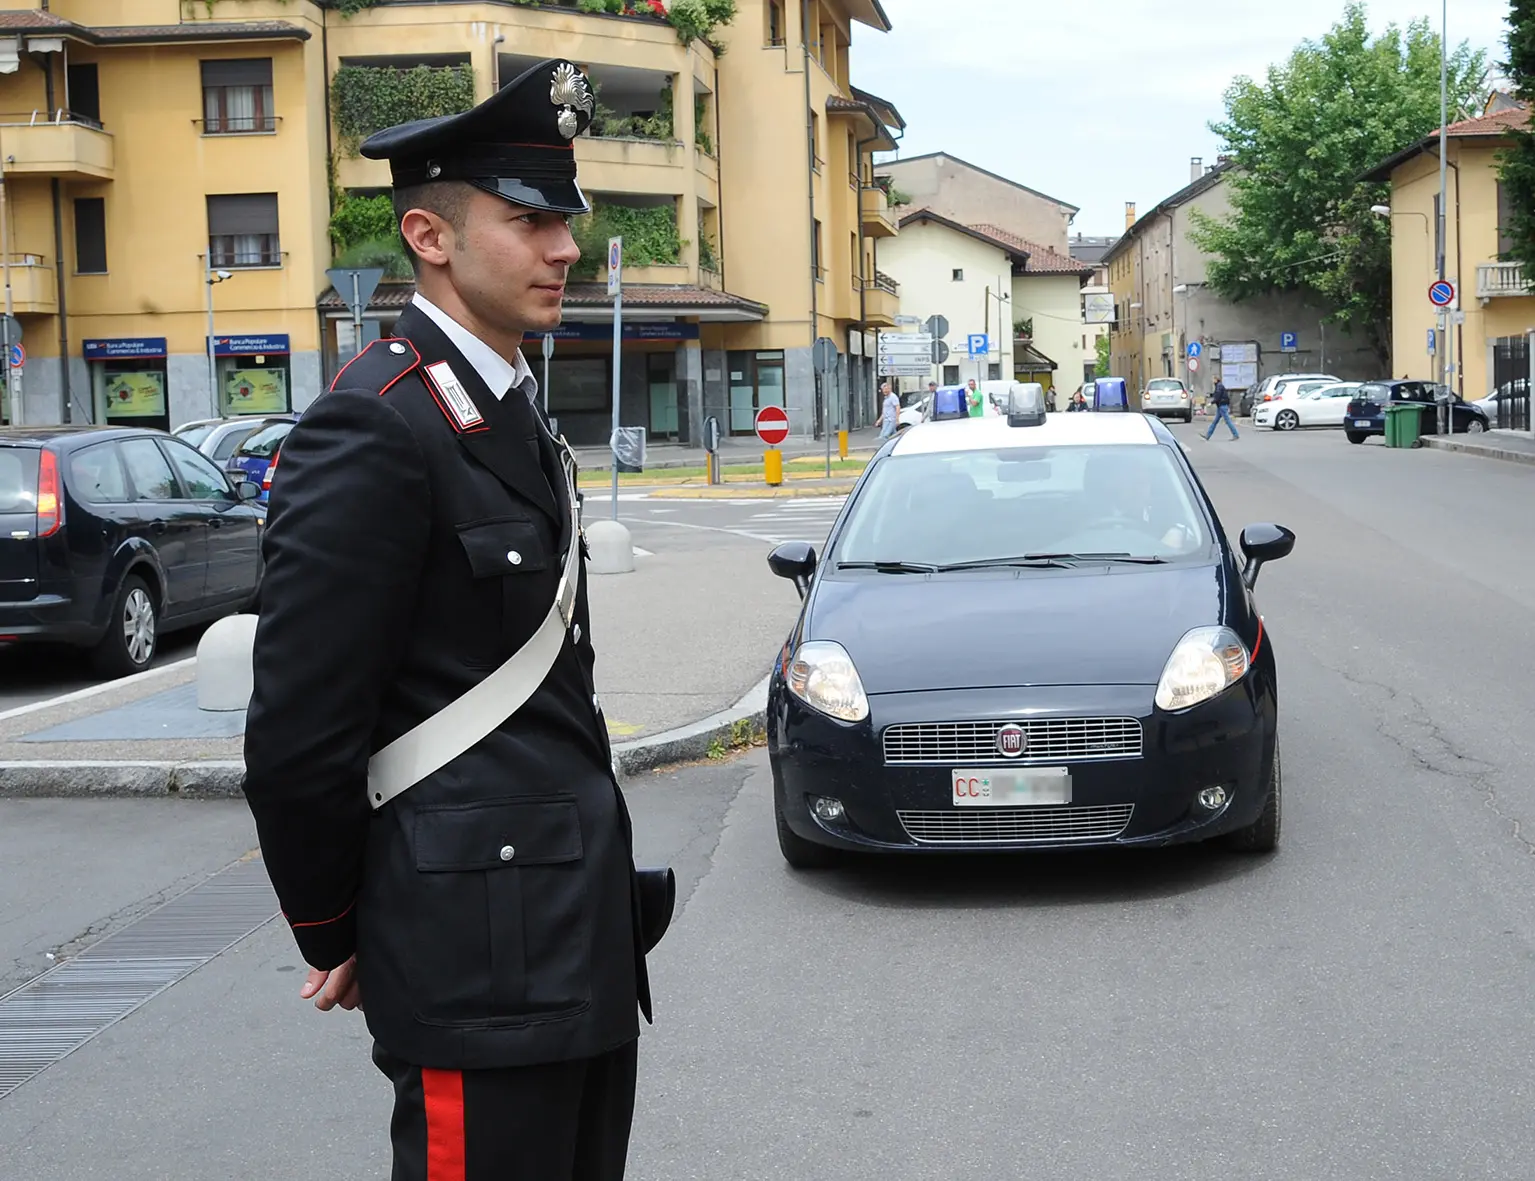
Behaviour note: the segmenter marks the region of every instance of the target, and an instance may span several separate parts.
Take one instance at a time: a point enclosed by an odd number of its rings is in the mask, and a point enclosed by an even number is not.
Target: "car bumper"
[[[1262,405],[1253,410],[1252,420],[1254,427],[1272,427],[1275,414],[1274,409],[1268,405]]]
[[[871,698],[871,717],[858,724],[843,723],[813,712],[786,692],[775,674],[769,701],[768,740],[776,802],[790,828],[800,837],[833,848],[895,853],[974,852],[1083,847],[1163,845],[1202,840],[1254,823],[1266,801],[1276,715],[1273,694],[1256,671],[1218,698],[1173,716],[1154,709],[1152,686],[1109,686],[957,691],[883,695]],[[893,765],[884,759],[884,733],[889,726],[958,720],[991,722],[1081,719],[1133,719],[1140,724],[1140,754],[1129,757],[1068,756],[1041,760],[961,759],[921,765]],[[1011,807],[962,807],[955,804],[953,773],[960,770],[1036,769],[1066,767],[1070,776],[1070,804]],[[813,813],[811,801],[820,796],[842,801],[842,819],[827,823]],[[1212,812],[1195,801],[1201,789],[1218,786],[1226,788],[1226,803]]]
[[[1189,415],[1192,411],[1192,403],[1187,401],[1180,402],[1165,402],[1143,403],[1142,409],[1144,413],[1160,417],[1183,417]]]
[[[99,641],[104,631],[98,621],[92,621],[90,607],[74,597],[57,593],[42,593],[28,600],[0,603],[0,643],[60,643],[88,647]]]
[[[1349,433],[1358,434],[1385,434],[1385,417],[1359,417],[1349,416],[1344,419],[1344,427]]]

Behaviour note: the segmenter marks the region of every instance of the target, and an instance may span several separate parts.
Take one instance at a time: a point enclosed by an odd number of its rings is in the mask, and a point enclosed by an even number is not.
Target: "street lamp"
[[[219,401],[217,394],[213,289],[214,285],[227,280],[233,277],[231,271],[220,269],[216,270],[210,269],[206,277],[207,291],[208,333],[207,348],[210,395],[215,416],[218,417]],[[211,269],[211,254],[209,260]]]

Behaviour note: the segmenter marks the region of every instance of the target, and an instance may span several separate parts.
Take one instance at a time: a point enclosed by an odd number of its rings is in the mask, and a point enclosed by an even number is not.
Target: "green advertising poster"
[[[250,369],[234,369],[227,372],[224,389],[226,412],[231,415],[282,413],[288,411],[287,372],[278,368],[254,368]]]
[[[166,413],[165,374],[156,371],[117,372],[106,377],[107,416],[111,418],[150,417],[163,417]]]

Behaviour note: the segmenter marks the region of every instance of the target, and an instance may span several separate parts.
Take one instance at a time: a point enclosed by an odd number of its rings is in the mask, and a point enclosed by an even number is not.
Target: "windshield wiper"
[[[1133,555],[1124,552],[1078,553],[1062,552],[1058,553],[1033,553],[1025,556],[1030,560],[1069,562],[1099,562],[1145,564],[1165,564],[1167,560],[1160,557],[1148,555]]]
[[[937,568],[942,572],[980,569],[1017,567],[1022,568],[1068,568],[1066,563],[1057,559],[1053,556],[1029,555],[1024,557],[1013,557],[978,560],[947,564]]]
[[[841,570],[873,570],[883,573],[934,573],[940,568],[931,564],[896,561],[884,561],[880,562],[838,562],[836,569]]]

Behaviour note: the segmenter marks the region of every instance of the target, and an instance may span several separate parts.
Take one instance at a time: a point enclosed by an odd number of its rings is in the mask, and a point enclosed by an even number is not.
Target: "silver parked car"
[[[262,415],[192,421],[176,428],[172,434],[194,447],[221,466],[241,443],[267,421]]]

